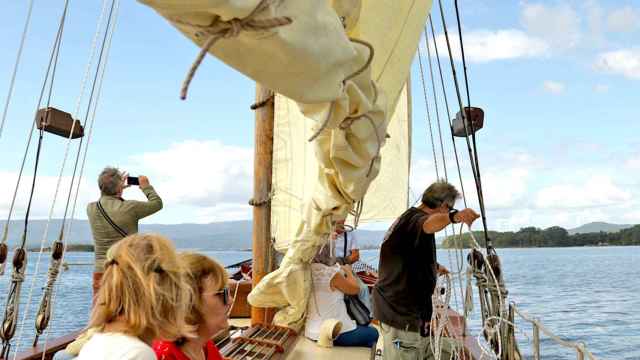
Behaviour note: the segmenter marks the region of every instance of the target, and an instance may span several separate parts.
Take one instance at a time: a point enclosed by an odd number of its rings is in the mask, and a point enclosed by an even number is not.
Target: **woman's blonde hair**
[[[204,255],[190,252],[179,253],[179,259],[185,268],[187,276],[186,281],[187,285],[191,288],[192,299],[185,321],[190,325],[196,327],[200,325],[204,320],[204,305],[202,301],[202,296],[204,289],[204,281],[210,278],[213,283],[214,287],[217,291],[222,289],[228,284],[228,275],[224,268],[216,261]]]
[[[135,234],[126,237],[117,243],[108,251],[103,278],[89,326],[104,330],[104,326],[118,319],[123,320],[126,325],[123,331],[129,335],[154,339],[174,340],[181,336],[192,333],[193,329],[185,323],[185,317],[189,308],[190,290],[185,283],[184,267],[179,261],[174,247],[168,239],[156,234]]]

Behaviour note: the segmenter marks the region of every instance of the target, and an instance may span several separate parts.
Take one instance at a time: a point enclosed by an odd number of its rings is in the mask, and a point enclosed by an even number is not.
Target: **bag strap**
[[[344,248],[343,255],[346,261],[347,255],[348,257],[347,252],[348,237],[347,235],[348,233],[345,228],[345,231],[343,232],[344,238],[344,243],[343,250]]]
[[[114,222],[107,214],[105,210],[101,204],[99,200],[97,203],[97,207],[100,212],[108,223],[113,227],[113,229],[117,231],[121,236],[126,237],[127,235],[126,231],[125,231]]]

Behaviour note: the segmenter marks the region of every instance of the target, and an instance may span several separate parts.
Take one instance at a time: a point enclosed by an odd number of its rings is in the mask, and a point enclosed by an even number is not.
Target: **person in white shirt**
[[[357,236],[354,230],[350,226],[346,226],[341,222],[336,225],[334,233],[332,235],[332,239],[335,240],[335,253],[337,261],[342,264],[352,264],[360,260],[360,255],[357,240]],[[344,253],[346,248],[346,254]]]
[[[341,264],[345,264],[352,265],[360,260],[360,255],[355,229],[348,225],[344,225],[344,221],[338,221],[331,237],[335,242],[334,246],[335,250],[336,261]],[[356,276],[360,290],[357,295],[360,300],[367,308],[371,313],[372,311],[369,289],[365,283]]]
[[[156,360],[156,356],[150,345],[153,340],[158,339],[174,340],[193,331],[190,326],[186,324],[185,319],[189,303],[189,289],[186,284],[184,267],[178,260],[174,247],[168,239],[154,234],[135,234],[126,237],[109,250],[105,264],[105,270],[90,321],[89,328],[96,328],[95,332],[82,348],[78,356],[78,360]]]
[[[343,295],[357,295],[360,290],[359,284],[349,265],[329,265],[319,262],[313,262],[311,266],[311,270],[313,289],[308,303],[305,330],[305,336],[315,341],[319,340],[321,324],[326,320],[335,319],[342,323],[340,333],[333,343],[338,346],[357,346],[372,347],[377,341],[379,335],[375,327],[357,325],[348,314]],[[321,261],[322,257],[317,257],[316,261]]]

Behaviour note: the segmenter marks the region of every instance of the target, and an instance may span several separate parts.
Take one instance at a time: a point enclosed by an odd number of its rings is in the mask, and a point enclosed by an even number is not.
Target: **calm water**
[[[640,247],[601,247],[595,248],[505,249],[500,251],[511,301],[515,301],[522,310],[541,319],[548,328],[561,337],[573,341],[584,341],[595,355],[603,359],[640,359]],[[91,272],[93,253],[69,253],[66,257],[71,269],[62,273],[58,284],[54,315],[51,324],[49,337],[55,337],[85,326],[89,315]],[[34,340],[33,314],[39,303],[49,258],[44,256],[34,287],[32,301],[21,337],[21,347],[27,346]],[[575,359],[575,354],[556,345],[543,336],[542,359]],[[231,251],[207,253],[226,265],[249,258],[250,252]],[[32,283],[37,254],[30,253],[27,279],[23,287],[23,301],[20,317],[24,316],[26,300]],[[521,349],[526,358],[531,358],[530,342],[532,330],[519,320],[519,336]],[[10,271],[0,278],[0,302],[5,304]],[[362,259],[377,266],[377,250],[362,251]],[[479,326],[477,298],[470,328],[477,335]],[[447,252],[440,249],[438,259],[452,270]],[[19,337],[21,331],[18,327],[15,339]]]

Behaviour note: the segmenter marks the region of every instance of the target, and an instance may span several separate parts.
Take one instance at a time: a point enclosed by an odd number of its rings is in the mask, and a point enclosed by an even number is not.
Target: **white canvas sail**
[[[307,140],[313,135],[312,125],[300,111],[297,103],[281,95],[275,97],[275,111],[272,185],[273,189],[271,221],[271,228],[276,250],[284,252],[295,237],[303,216],[304,205],[312,196],[318,173],[318,163],[315,156],[313,144]],[[407,207],[411,141],[410,106],[406,84],[403,88],[387,129],[388,138],[381,152],[382,159],[380,173],[371,184],[363,202],[364,206],[360,219],[360,223],[376,221],[390,221],[400,215]],[[354,220],[349,217],[348,222]]]
[[[309,263],[321,245],[325,243],[335,221],[344,219],[357,201],[361,200],[380,171],[381,159],[380,150],[385,144],[390,117],[408,74],[432,0],[380,0],[363,2],[357,0],[309,1],[293,0],[138,0],[152,7],[195,43],[239,71],[265,86],[296,101],[301,111],[317,135],[312,144],[316,158],[318,173],[311,198],[305,204],[303,218],[279,268],[262,279],[247,297],[252,306],[281,308],[272,321],[276,324],[299,328],[303,325],[310,288]],[[197,61],[187,77],[191,78],[197,66]]]

